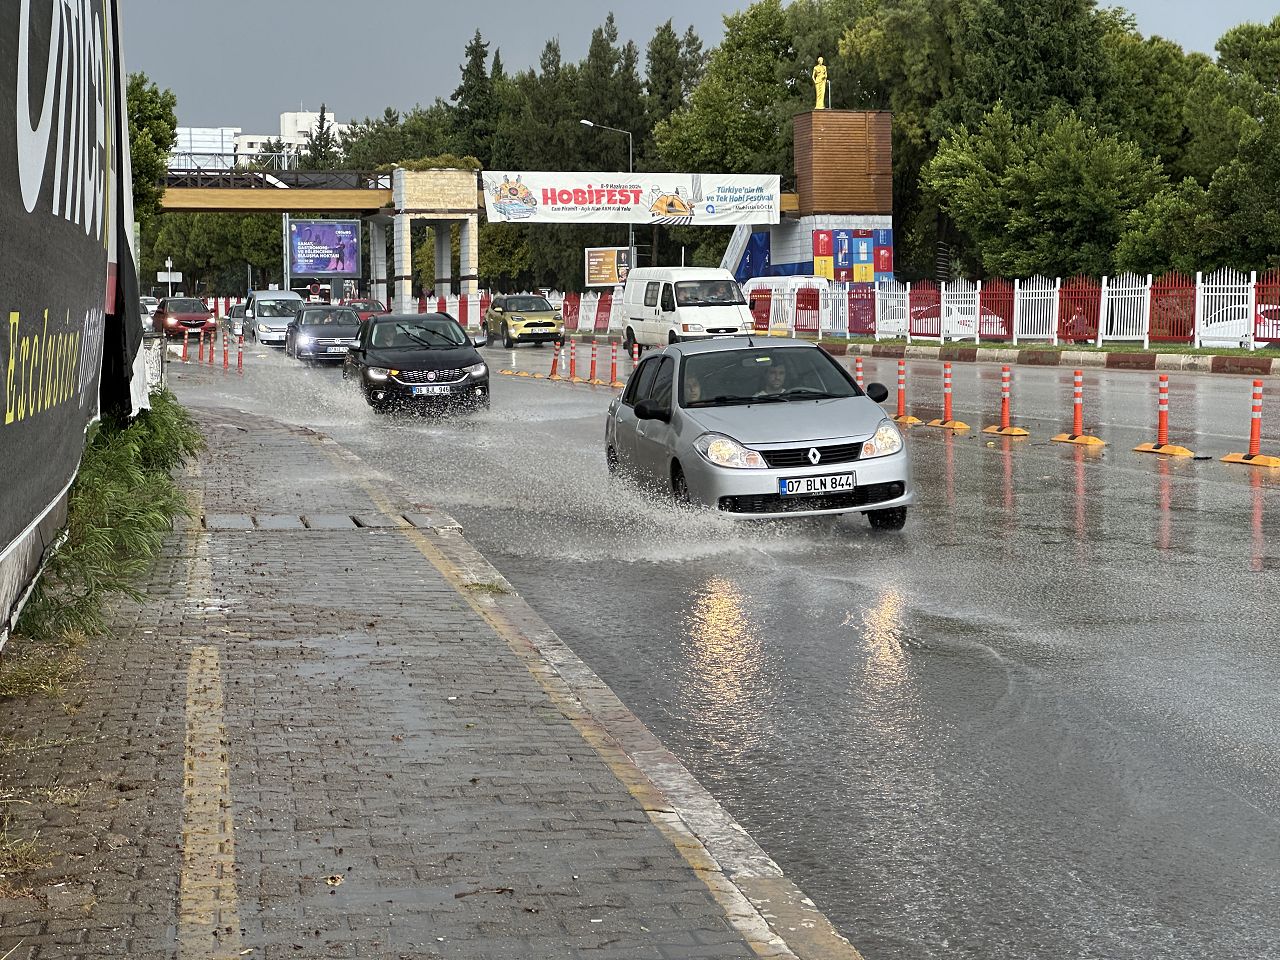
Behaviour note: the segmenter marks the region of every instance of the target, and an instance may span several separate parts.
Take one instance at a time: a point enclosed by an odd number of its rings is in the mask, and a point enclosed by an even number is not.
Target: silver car
[[[914,496],[909,458],[901,432],[878,405],[889,394],[882,384],[868,384],[865,394],[845,370],[817,345],[802,341],[737,337],[672,345],[646,358],[632,375],[624,392],[610,404],[606,426],[606,455],[609,469],[657,486],[680,501],[708,506],[730,515],[757,518],[864,512],[875,529],[901,529]]]

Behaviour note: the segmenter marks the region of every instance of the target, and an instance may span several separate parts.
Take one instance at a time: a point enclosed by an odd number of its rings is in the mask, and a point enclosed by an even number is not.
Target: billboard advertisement
[[[629,252],[627,247],[605,247],[603,248],[585,248],[585,286],[590,287],[616,286],[624,283],[629,269]]]
[[[65,4],[0,3],[0,101],[0,193],[0,260],[6,267],[0,282],[0,485],[0,646],[39,568],[49,556],[65,518],[68,489],[78,470],[88,429],[103,409],[127,417],[148,404],[136,270],[132,247],[133,211],[118,9],[116,0],[83,0],[68,11]]]
[[[359,277],[361,273],[360,242],[361,226],[360,220],[290,220],[289,227],[290,274],[294,277],[314,277],[318,278]]]
[[[775,175],[734,175],[647,173],[622,174],[614,173],[485,171],[482,176],[488,222],[632,223],[637,224],[700,225],[775,224],[780,220],[780,178]]]

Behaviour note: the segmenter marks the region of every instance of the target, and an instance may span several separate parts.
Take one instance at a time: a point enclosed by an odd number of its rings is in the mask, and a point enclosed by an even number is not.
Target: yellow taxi
[[[513,348],[519,343],[531,343],[540,344],[559,340],[563,334],[563,320],[561,312],[555,309],[545,297],[539,295],[520,294],[493,297],[485,316],[484,323],[490,340],[494,341],[500,338],[504,347]]]

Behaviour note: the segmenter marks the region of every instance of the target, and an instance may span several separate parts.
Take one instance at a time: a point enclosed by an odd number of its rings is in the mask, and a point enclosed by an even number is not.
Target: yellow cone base
[[[611,382],[613,383],[608,384],[611,388],[620,389],[625,388],[626,384],[620,381],[615,381]]]
[[[515,375],[516,371],[509,369],[502,369],[498,372],[502,375],[506,375],[510,376]]]
[[[1246,454],[1232,453],[1221,458],[1221,462],[1236,463],[1261,467],[1280,468],[1280,458],[1261,454],[1250,457]]]
[[[927,426],[956,431],[966,431],[971,428],[966,422],[955,420],[947,420],[935,419],[927,423]]]
[[[534,375],[527,371],[520,371],[515,374],[518,377],[524,377],[528,378]]]
[[[586,383],[587,381],[581,378],[575,376],[570,378],[569,382],[574,383]]]
[[[1194,452],[1184,447],[1170,444],[1144,443],[1134,448],[1134,452],[1144,452],[1176,457],[1195,457]]]
[[[545,374],[537,373],[532,374],[532,378],[537,379],[545,379]]]
[[[896,423],[907,425],[909,426],[919,424],[923,422],[918,418],[908,415],[891,417],[891,419]]]
[[[1073,435],[1064,433],[1051,437],[1052,441],[1089,446],[1104,446],[1105,442],[1096,437],[1088,435]]]
[[[592,385],[607,385],[605,381],[595,378],[588,381],[587,382]]]
[[[1001,427],[994,424],[983,429],[982,433],[1014,437],[1024,437],[1029,436],[1029,432],[1024,429],[1016,427]]]
[[[553,381],[561,381],[565,379],[557,374],[553,374],[549,376],[548,375],[547,379]]]

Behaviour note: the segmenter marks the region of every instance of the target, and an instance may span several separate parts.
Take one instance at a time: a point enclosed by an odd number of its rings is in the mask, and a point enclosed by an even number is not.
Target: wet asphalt
[[[1250,378],[1171,373],[1171,437],[1207,459],[1176,460],[1130,452],[1155,436],[1156,374],[1085,371],[1085,428],[1109,443],[1098,451],[1048,441],[1070,426],[1071,370],[1013,367],[1014,420],[1033,432],[1021,441],[917,427],[909,431],[919,499],[902,534],[874,534],[862,517],[746,523],[679,510],[606,475],[603,421],[611,390],[495,375],[490,413],[442,418],[380,418],[342,384],[336,368],[306,368],[275,351],[250,347],[245,378],[174,374],[178,395],[188,402],[231,406],[322,430],[457,517],[466,533],[543,617],[678,756],[868,958],[1256,958],[1280,955],[1280,642],[1277,638],[1280,474],[1220,463],[1217,456],[1246,449]],[[978,428],[996,419],[1000,372],[995,364],[955,364],[955,416]],[[909,361],[909,410],[926,420],[941,414],[941,363]],[[550,349],[484,350],[491,366],[547,371]],[[1280,383],[1270,380],[1263,452],[1280,453]],[[895,361],[866,360],[867,380],[883,381],[894,395]]]

